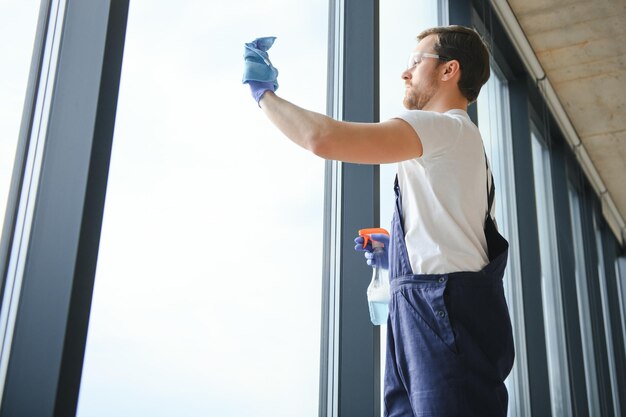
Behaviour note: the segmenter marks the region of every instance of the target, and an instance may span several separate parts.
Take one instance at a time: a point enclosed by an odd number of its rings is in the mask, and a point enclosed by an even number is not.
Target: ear
[[[442,74],[441,79],[443,81],[448,81],[454,78],[458,75],[460,76],[460,63],[456,60],[452,60],[444,63],[444,70]]]

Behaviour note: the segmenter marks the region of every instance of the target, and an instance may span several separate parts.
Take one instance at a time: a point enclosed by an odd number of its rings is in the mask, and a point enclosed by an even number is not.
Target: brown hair
[[[461,75],[457,85],[460,91],[470,104],[475,102],[482,87],[490,77],[489,54],[488,47],[479,34],[474,29],[462,26],[452,25],[453,26],[436,27],[425,30],[417,36],[418,42],[430,35],[437,35],[437,41],[434,46],[435,53],[440,55],[442,61],[456,60],[460,63]]]

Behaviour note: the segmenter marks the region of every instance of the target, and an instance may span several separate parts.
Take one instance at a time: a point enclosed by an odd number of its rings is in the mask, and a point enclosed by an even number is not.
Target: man
[[[246,46],[246,74],[243,81],[250,84],[253,97],[271,121],[291,140],[322,158],[354,163],[375,164],[399,162],[395,187],[396,203],[390,240],[377,236],[388,245],[391,298],[389,309],[384,398],[386,416],[411,416],[482,417],[506,415],[508,398],[504,382],[512,367],[514,355],[511,327],[502,284],[509,244],[499,234],[492,219],[494,189],[479,131],[467,115],[467,106],[476,100],[481,88],[489,79],[489,52],[475,30],[459,26],[431,28],[421,33],[406,70],[401,75],[406,87],[403,104],[408,111],[390,120],[379,123],[358,123],[342,122],[301,108],[275,95],[277,73],[266,54],[274,39],[263,38]]]

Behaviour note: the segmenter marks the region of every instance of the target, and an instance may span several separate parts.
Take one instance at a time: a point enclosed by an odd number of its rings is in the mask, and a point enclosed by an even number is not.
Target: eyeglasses
[[[410,54],[407,65],[407,69],[411,69],[412,68],[416,65],[420,63],[421,63],[423,58],[431,58],[445,60],[449,60],[447,59],[449,58],[440,56],[440,55],[421,52],[414,52]]]

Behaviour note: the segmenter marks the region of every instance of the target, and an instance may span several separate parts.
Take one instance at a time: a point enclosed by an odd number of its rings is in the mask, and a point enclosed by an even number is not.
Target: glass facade
[[[241,83],[243,44],[259,36],[278,36],[270,55],[279,72],[280,95],[307,109],[341,118],[374,119],[387,120],[401,113],[404,84],[400,77],[419,31],[442,23],[473,25],[493,44],[492,75],[469,114],[476,115],[496,184],[496,218],[500,231],[511,243],[505,286],[516,346],[516,361],[507,382],[510,416],[620,415],[625,408],[622,382],[626,361],[621,354],[626,338],[626,259],[600,214],[604,197],[584,192],[591,188],[541,97],[541,86],[527,84],[524,66],[492,6],[453,0],[408,1],[313,0],[254,5],[240,0],[221,5],[195,2],[137,1],[70,2],[63,0],[0,1],[0,54],[6,64],[0,70],[0,213],[8,212],[0,254],[2,281],[0,373],[1,415],[74,415],[85,417],[136,415],[163,416],[379,416],[384,404],[375,393],[384,370],[386,329],[375,330],[357,308],[366,308],[364,294],[354,290],[367,268],[352,250],[355,220],[381,218],[377,226],[391,228],[395,163],[376,167],[326,162],[292,144],[268,121]],[[122,44],[124,51],[119,98],[117,92]],[[113,150],[109,168],[108,145],[113,134]],[[13,179],[13,164],[24,171]]]
[[[290,143],[265,117],[241,82],[244,44],[260,36],[278,36],[270,55],[279,72],[280,94],[322,114],[325,108],[328,12],[327,1],[290,2],[285,0],[272,4],[285,19],[259,19],[263,6],[240,1],[221,4],[193,2],[130,2],[118,108],[101,241],[78,410],[78,417],[137,415],[154,416],[314,416],[318,414],[324,161]]]

